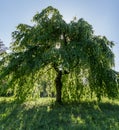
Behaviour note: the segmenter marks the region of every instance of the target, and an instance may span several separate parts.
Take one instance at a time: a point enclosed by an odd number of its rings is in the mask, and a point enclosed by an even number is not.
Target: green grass
[[[30,101],[20,104],[16,103],[12,98],[0,98],[0,130],[119,130],[119,101],[117,100],[112,101],[112,100],[103,99],[103,102],[102,102],[98,104],[94,101],[83,101],[79,103],[71,103],[62,105],[56,105],[54,104],[54,100],[52,99],[45,98],[34,101]]]

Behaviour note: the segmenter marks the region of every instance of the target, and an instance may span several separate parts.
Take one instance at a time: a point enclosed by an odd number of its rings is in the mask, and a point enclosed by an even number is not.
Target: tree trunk
[[[61,82],[62,76],[62,72],[61,71],[57,71],[57,75],[55,80],[56,90],[56,102],[59,102],[57,103],[62,104],[62,98],[61,100],[62,92],[62,80]]]

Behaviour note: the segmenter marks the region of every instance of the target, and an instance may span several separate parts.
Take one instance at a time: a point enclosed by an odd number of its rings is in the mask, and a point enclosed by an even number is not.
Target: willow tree
[[[54,81],[56,89],[56,101],[60,103],[62,102],[62,88],[64,83],[62,79],[63,75],[68,75],[74,73],[78,80],[81,70],[86,70],[87,74],[86,75],[90,89],[90,90],[96,94],[99,99],[102,95],[106,95],[109,97],[115,97],[118,93],[117,74],[112,68],[114,65],[114,55],[111,49],[114,44],[105,37],[97,36],[94,35],[93,30],[91,25],[83,19],[76,20],[76,19],[72,20],[70,23],[66,23],[63,19],[62,15],[60,14],[58,10],[50,6],[38,13],[33,17],[34,26],[30,26],[25,24],[19,24],[16,30],[12,34],[13,38],[13,42],[11,45],[11,52],[8,57],[9,61],[3,69],[3,73],[1,74],[1,78],[10,76],[10,87],[13,86],[16,92],[16,96],[24,99],[26,95],[32,90],[33,86],[37,81],[40,77],[39,74],[45,70],[48,72],[51,68],[53,71],[52,75],[54,75]],[[64,81],[67,82],[67,80]]]

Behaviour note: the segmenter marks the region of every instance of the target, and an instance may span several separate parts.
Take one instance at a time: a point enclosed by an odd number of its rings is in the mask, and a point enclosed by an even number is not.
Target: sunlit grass
[[[82,101],[79,103],[66,103],[63,105],[59,105],[54,103],[54,99],[49,98],[45,98],[29,101],[22,103],[21,104],[14,101],[14,98],[0,98],[0,130],[81,130],[85,129],[86,130],[106,130],[104,129],[111,130],[118,130],[119,128],[119,101],[117,100],[109,100],[105,98],[98,104],[94,101]]]

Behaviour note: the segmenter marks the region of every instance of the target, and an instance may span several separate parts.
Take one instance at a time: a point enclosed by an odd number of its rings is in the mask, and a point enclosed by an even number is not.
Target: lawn
[[[79,103],[66,103],[63,105],[57,105],[54,103],[54,99],[46,98],[39,99],[34,101],[29,101],[19,104],[21,103],[17,103],[11,98],[0,98],[0,130],[119,130],[119,101],[117,100],[113,100],[103,99],[103,101],[98,104],[94,101],[82,101]]]

